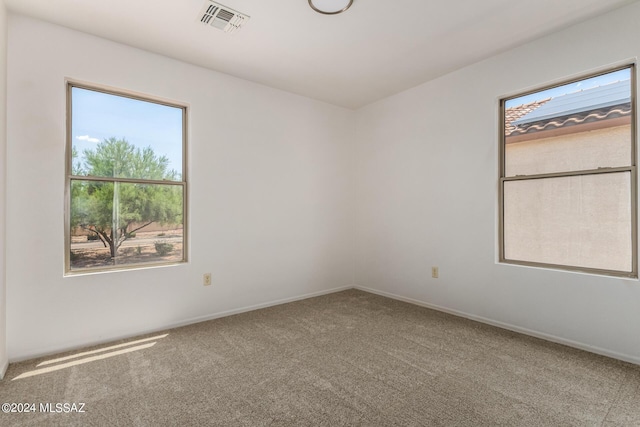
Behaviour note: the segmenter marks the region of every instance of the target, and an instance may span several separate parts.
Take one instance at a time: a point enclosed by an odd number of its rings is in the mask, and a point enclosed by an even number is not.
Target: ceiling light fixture
[[[345,11],[351,7],[353,0],[308,0],[310,7],[315,11],[322,14],[329,15],[334,15],[339,14]]]

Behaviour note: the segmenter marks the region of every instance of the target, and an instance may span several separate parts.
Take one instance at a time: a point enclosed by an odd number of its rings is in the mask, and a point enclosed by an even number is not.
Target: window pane
[[[179,262],[184,260],[183,249],[183,187],[179,185],[145,184],[101,182],[82,180],[71,180],[71,207],[70,266],[71,270],[106,267],[129,264]]]
[[[78,176],[110,177],[182,181],[183,119],[183,109],[96,91],[76,87],[72,87],[72,123],[71,127],[72,153],[72,174]]]
[[[595,169],[605,167],[617,167],[630,166],[632,161],[631,94],[631,73],[629,68],[505,101],[505,176],[527,175]]]
[[[505,259],[630,272],[632,267],[631,172],[620,172],[567,177],[509,181],[504,183],[504,249]]]

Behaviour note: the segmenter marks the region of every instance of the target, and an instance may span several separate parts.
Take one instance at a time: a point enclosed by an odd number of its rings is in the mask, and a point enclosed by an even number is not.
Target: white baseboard
[[[297,296],[249,306],[225,311],[203,316],[196,317],[175,323],[163,328],[148,332],[150,333],[157,332],[163,330],[170,329],[224,317],[265,308],[302,300],[343,291],[356,288],[352,285],[344,286]],[[146,333],[139,333],[138,335],[142,335]]]
[[[344,286],[253,305],[191,318],[162,325],[156,328],[137,331],[129,334],[115,336],[99,341],[76,343],[72,345],[39,350],[35,352],[27,353],[11,358],[0,367],[0,379],[4,376],[9,364],[68,351],[72,351],[87,347],[105,344],[120,340],[158,332],[251,311],[338,292],[350,289],[356,289],[435,310],[487,324],[571,347],[635,364],[640,366],[640,357],[620,353],[541,332],[517,326],[429,303],[419,300],[367,287],[355,285]]]
[[[158,332],[224,317],[288,303],[342,291],[355,288],[353,285],[348,285],[339,287],[272,301],[258,304],[186,319],[176,322],[164,324],[156,328],[141,330],[126,334],[113,336],[102,340],[87,342],[80,342],[62,347],[54,347],[25,353],[11,358],[6,362],[5,371],[9,364],[42,357],[69,351],[73,351],[88,347],[105,344],[120,340],[132,338],[139,336]]]
[[[541,332],[517,326],[475,315],[429,303],[415,299],[405,297],[391,293],[357,285],[353,287],[356,289],[416,305],[476,321],[526,335],[531,336],[575,348],[638,365],[640,365],[640,357],[616,352],[602,348]]]
[[[7,359],[6,358],[0,367],[0,380],[4,379],[4,377],[8,368],[9,364],[9,360]]]

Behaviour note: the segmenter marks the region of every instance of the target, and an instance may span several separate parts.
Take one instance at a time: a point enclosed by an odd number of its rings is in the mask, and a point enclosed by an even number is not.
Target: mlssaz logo
[[[51,413],[85,413],[85,403],[40,403],[40,412]]]

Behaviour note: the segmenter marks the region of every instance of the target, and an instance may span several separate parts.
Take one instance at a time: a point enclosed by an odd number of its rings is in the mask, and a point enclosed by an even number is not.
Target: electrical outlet
[[[439,272],[438,267],[432,267],[432,278],[438,278],[439,276]]]
[[[210,286],[211,284],[211,273],[207,273],[203,274],[203,286]]]

